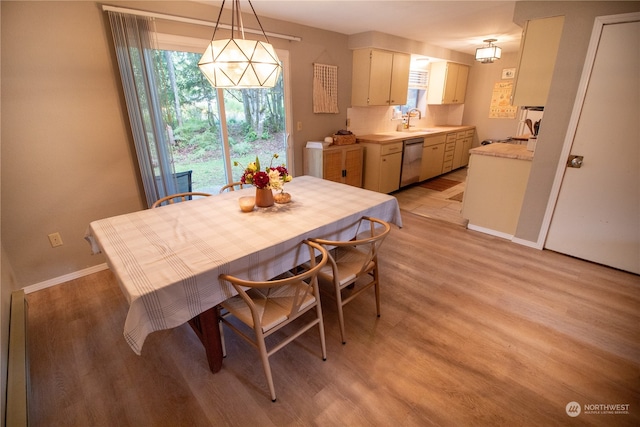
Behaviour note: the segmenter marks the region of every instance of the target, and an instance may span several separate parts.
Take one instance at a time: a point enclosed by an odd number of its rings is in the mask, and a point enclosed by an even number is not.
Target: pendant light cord
[[[224,9],[224,5],[226,0],[223,0],[219,13],[214,29],[213,35],[211,40],[213,41],[215,38],[216,33],[219,25],[223,9]],[[233,36],[233,26],[232,24],[231,32],[232,38]]]
[[[232,0],[232,14],[231,35],[230,39],[234,39],[234,29],[240,32],[242,39],[245,39],[244,29],[240,6],[240,0]],[[269,39],[253,6],[251,0],[247,0],[250,6],[258,24],[261,31],[267,43],[270,43]],[[226,0],[223,0],[216,23],[214,30],[213,35],[211,40],[214,41],[215,37],[221,18],[222,13]]]
[[[251,2],[251,0],[248,0],[248,2],[251,7],[253,13],[264,36],[267,43],[271,43],[270,42],[264,30],[257,14]]]

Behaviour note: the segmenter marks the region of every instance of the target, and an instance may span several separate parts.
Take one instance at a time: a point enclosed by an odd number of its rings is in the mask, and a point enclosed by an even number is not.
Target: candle
[[[242,196],[244,197],[240,197],[239,201],[240,209],[244,212],[249,212],[253,211],[255,204],[255,197],[253,196]]]

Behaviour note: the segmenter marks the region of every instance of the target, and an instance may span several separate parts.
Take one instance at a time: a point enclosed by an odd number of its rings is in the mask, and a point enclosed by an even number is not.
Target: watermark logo
[[[580,405],[578,402],[572,401],[566,404],[565,410],[568,416],[573,417],[578,417],[581,413],[585,415],[629,415],[630,404],[626,403],[622,404],[622,403],[609,404],[595,403]]]
[[[581,412],[581,408],[580,404],[574,401],[572,401],[567,404],[565,408],[567,415],[571,417],[577,417]]]

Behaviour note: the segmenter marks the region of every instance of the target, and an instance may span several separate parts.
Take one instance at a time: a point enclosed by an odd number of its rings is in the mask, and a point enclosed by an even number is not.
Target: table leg
[[[201,341],[205,349],[208,362],[211,372],[216,373],[221,369],[223,356],[221,339],[217,313],[217,307],[213,307],[190,320],[189,323]]]

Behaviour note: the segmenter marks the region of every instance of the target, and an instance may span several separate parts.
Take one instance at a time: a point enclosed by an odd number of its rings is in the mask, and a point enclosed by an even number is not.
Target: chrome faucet
[[[418,119],[421,119],[421,111],[415,107],[407,112],[407,118],[406,129],[409,129],[410,127],[410,118],[412,117],[412,113],[415,112],[419,113],[418,114]]]

